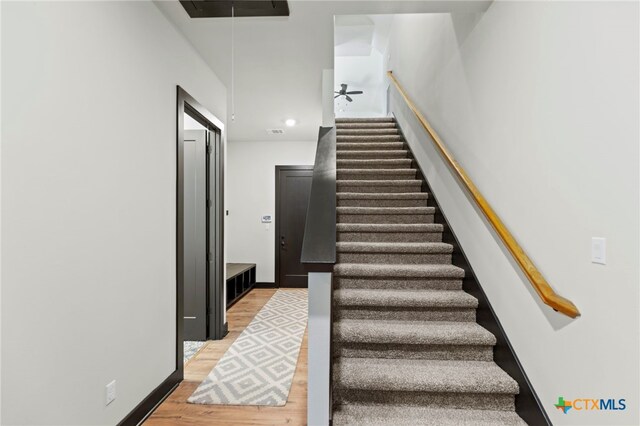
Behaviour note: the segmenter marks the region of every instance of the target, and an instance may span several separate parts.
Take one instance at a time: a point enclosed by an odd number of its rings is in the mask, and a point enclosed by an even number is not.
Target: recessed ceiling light
[[[285,122],[285,124],[289,127],[295,126],[296,122],[296,120],[294,119],[287,119]]]

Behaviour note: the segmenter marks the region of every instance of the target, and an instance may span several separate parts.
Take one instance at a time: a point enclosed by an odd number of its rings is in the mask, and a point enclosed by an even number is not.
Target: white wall
[[[576,303],[583,316],[573,321],[543,306],[522,274],[429,143],[426,136],[397,95],[391,105],[439,199],[552,422],[559,425],[639,424],[639,288],[639,212],[638,3],[582,2],[496,2],[482,15],[397,15],[394,21],[390,51],[392,69],[402,84],[556,291]],[[569,400],[577,398],[626,398],[627,411],[569,412],[566,416],[552,406],[560,395]],[[607,237],[608,265],[590,263],[590,245],[592,236]]]
[[[2,424],[62,424],[67,425],[116,424],[175,369],[175,279],[176,85],[180,85],[224,122],[226,115],[226,90],[214,74],[151,2],[2,2],[2,250]],[[117,379],[117,398],[109,407],[104,405],[105,384]]]
[[[339,97],[334,100],[336,117],[373,117],[386,115],[384,109],[386,102],[386,74],[383,70],[383,55],[373,48],[369,56],[336,56],[334,62],[335,71],[334,82],[335,91],[339,90],[342,83],[348,84],[348,91],[363,90],[364,94],[352,95],[353,102],[348,102],[344,96]]]
[[[317,141],[293,142],[288,141],[278,142],[268,142],[232,142],[228,143],[227,190],[227,207],[229,211],[226,239],[228,244],[227,258],[229,262],[256,263],[257,282],[273,283],[275,279],[275,165],[313,165]],[[261,216],[267,214],[273,215],[273,222],[268,226],[260,222]]]

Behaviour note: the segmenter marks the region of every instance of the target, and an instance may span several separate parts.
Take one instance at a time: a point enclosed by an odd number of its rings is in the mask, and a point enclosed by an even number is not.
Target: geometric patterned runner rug
[[[188,403],[222,405],[253,405],[282,406],[286,404],[295,370],[303,336],[307,324],[308,312],[307,289],[296,290],[278,290],[254,318],[247,328],[239,336],[188,400]]]

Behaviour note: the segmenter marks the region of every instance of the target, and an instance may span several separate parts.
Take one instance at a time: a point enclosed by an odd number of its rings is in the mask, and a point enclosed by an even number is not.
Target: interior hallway
[[[185,365],[184,380],[179,386],[156,410],[144,424],[148,426],[165,425],[217,425],[231,424],[254,425],[306,425],[307,383],[307,330],[304,335],[296,369],[287,403],[284,407],[250,406],[200,405],[186,403],[187,399],[205,378],[235,340],[277,290],[273,289],[254,289],[241,300],[228,310],[227,316],[229,325],[229,333],[224,339],[217,341],[210,341]]]

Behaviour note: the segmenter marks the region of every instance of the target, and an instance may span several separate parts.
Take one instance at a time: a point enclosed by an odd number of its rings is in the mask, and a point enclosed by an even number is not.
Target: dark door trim
[[[207,236],[207,248],[210,252],[207,264],[208,300],[209,312],[207,334],[208,339],[221,339],[225,334],[225,326],[223,322],[225,305],[224,300],[224,247],[223,243],[224,239],[224,180],[224,147],[223,138],[224,124],[179,86],[177,86],[177,171],[176,190],[177,194],[176,229],[176,240],[177,319],[178,338],[176,343],[177,349],[177,357],[176,362],[178,371],[183,369],[183,319],[184,285],[182,281],[183,269],[183,220],[182,213],[184,206],[184,201],[180,189],[183,185],[184,127],[184,114],[186,113],[210,131],[210,136],[207,142],[207,193],[212,203],[212,207],[217,210],[217,223],[212,223],[207,216],[207,235],[211,228],[215,228],[217,238],[212,251],[209,238]],[[209,188],[209,182],[210,160],[215,160],[215,168],[217,188]]]
[[[280,233],[280,189],[280,172],[285,171],[304,170],[313,171],[314,165],[282,165],[280,166],[275,166],[275,243],[275,276],[274,278],[275,288],[280,288],[280,246],[279,248],[280,241],[279,237]]]
[[[223,321],[226,305],[224,301],[224,254],[223,250],[224,233],[224,142],[225,138],[224,124],[179,86],[177,86],[176,167],[176,323],[176,359],[175,370],[126,416],[117,424],[121,426],[138,425],[148,417],[162,401],[168,397],[184,378],[183,347],[183,320],[184,284],[182,279],[183,269],[183,219],[182,211],[184,206],[183,193],[179,190],[183,184],[183,172],[184,116],[185,112],[210,131],[212,149],[216,150],[213,156],[207,155],[207,162],[212,157],[216,163],[217,183],[216,200],[212,200],[218,213],[216,227],[218,238],[213,259],[219,263],[219,267],[215,269],[214,291],[210,291],[209,300],[210,306],[218,306],[222,309],[211,309],[209,321],[208,339],[220,339],[226,334],[227,326]]]

